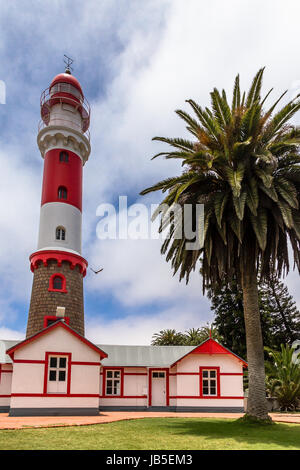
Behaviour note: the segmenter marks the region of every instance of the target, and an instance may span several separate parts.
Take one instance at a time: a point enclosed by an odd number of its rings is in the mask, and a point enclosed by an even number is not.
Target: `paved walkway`
[[[8,414],[4,413],[0,413],[0,429],[20,429],[33,428],[50,427],[73,426],[99,424],[125,420],[137,419],[155,417],[190,418],[227,418],[236,419],[243,416],[243,413],[213,413],[157,412],[102,412],[97,416],[88,416],[46,417],[8,417]],[[292,423],[296,423],[300,424],[300,414],[290,414],[270,413],[273,420],[279,422]]]

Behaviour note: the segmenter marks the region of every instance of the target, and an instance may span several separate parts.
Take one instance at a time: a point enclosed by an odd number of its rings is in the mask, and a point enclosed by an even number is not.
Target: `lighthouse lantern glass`
[[[50,94],[50,96],[53,96],[54,94],[62,92],[62,93],[66,93],[74,95],[77,98],[81,100],[82,100],[82,96],[78,89],[72,85],[68,83],[57,83],[51,87]]]

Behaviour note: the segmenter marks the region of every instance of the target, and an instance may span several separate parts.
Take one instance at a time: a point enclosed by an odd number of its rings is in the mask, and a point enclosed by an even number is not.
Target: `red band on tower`
[[[44,160],[44,170],[42,196],[41,205],[51,202],[60,202],[70,204],[82,211],[82,161],[80,157],[73,152],[63,149],[53,149],[46,152]],[[61,152],[64,152],[68,154],[68,161],[61,161],[60,156]],[[59,193],[59,188],[66,188],[66,197],[62,197]]]

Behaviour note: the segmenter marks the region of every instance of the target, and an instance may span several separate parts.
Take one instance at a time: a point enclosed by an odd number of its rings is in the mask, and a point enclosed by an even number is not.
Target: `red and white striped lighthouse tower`
[[[86,273],[87,263],[81,254],[82,210],[82,171],[90,153],[90,145],[88,132],[90,120],[90,109],[78,80],[66,68],[66,72],[58,75],[53,79],[49,87],[41,94],[41,122],[37,139],[38,145],[44,161],[44,166],[39,233],[37,250],[30,257],[30,265],[34,276],[26,336],[31,336],[56,319],[57,307],[64,307],[65,320],[80,334],[84,334],[83,279]]]

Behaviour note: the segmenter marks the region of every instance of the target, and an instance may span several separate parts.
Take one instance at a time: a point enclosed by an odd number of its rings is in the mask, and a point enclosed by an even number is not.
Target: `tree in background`
[[[155,346],[161,346],[166,345],[164,346],[175,345],[180,345],[184,344],[184,338],[182,334],[183,333],[178,332],[174,329],[164,329],[166,330],[162,330],[158,333],[155,333],[152,338],[152,342],[151,344]]]
[[[259,303],[263,340],[265,346],[274,349],[280,350],[281,344],[292,344],[294,340],[300,337],[300,314],[292,297],[289,293],[287,288],[277,277],[272,277],[269,283],[260,284],[258,289]],[[214,290],[210,289],[207,294],[211,301],[211,309],[215,312],[214,326],[222,339],[222,344],[242,358],[246,358],[246,337],[243,310],[243,296],[241,288],[240,289],[235,281],[228,285],[224,285]]]
[[[269,282],[262,285],[260,291],[261,311],[263,312],[271,318],[270,335],[269,341],[264,344],[271,348],[280,350],[281,343],[282,344],[291,346],[294,341],[300,338],[300,313],[292,296],[289,294],[287,286],[276,277],[272,276]]]
[[[202,343],[210,337],[210,333],[215,340],[220,340],[220,336],[215,328],[211,329],[208,325],[198,328],[189,328],[186,332],[182,333],[172,329],[161,330],[160,332],[153,335],[151,344],[155,346],[170,345],[175,345],[196,346]]]

